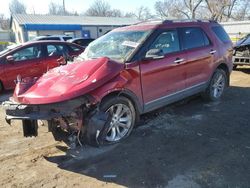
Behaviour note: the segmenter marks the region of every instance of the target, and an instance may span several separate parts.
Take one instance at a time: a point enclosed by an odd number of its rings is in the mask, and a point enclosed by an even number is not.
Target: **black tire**
[[[226,74],[224,70],[220,69],[216,69],[216,70],[213,75],[210,81],[209,85],[205,91],[202,95],[205,100],[210,101],[216,101],[220,100],[225,89],[227,85],[228,81],[227,75]],[[215,85],[216,83],[220,84],[219,88],[217,88],[217,96],[215,91],[216,87]],[[218,83],[219,79],[221,79],[221,82]]]
[[[4,88],[2,82],[0,80],[0,92],[1,94],[4,90]]]
[[[233,70],[236,70],[237,69],[237,65],[233,65]]]
[[[125,97],[121,96],[115,96],[117,97],[108,98],[103,101],[100,105],[100,109],[102,112],[109,113],[109,122],[100,133],[102,141],[104,145],[117,143],[123,140],[130,135],[131,132],[135,124],[136,120],[136,112],[135,108],[131,102],[130,100]],[[112,137],[112,136],[110,132],[114,131],[110,129],[112,127],[110,126],[115,127],[116,131],[115,132],[118,132],[116,127],[118,126],[118,129],[120,130],[120,134],[123,130],[124,131],[124,135],[119,138],[120,137],[118,137],[111,141],[111,139],[108,139]],[[114,122],[113,123],[113,118],[116,118],[116,122],[117,122],[121,123],[121,119],[125,117],[126,116],[131,120],[128,120],[128,125],[129,127],[124,128],[120,127]],[[113,108],[113,112],[116,107],[116,113],[118,110],[119,106],[122,106],[122,112],[120,112],[125,114],[119,118],[118,116],[116,117],[115,111],[112,116],[111,108]]]

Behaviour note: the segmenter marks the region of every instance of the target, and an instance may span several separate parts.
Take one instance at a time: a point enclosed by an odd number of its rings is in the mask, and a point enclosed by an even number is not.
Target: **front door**
[[[164,55],[160,58],[152,58],[146,59],[140,62],[141,76],[141,82],[142,86],[143,98],[145,106],[145,111],[152,110],[164,105],[170,99],[175,95],[174,94],[184,89],[185,85],[185,71],[184,66],[186,59],[186,54],[181,51],[179,40],[178,33],[175,29],[171,30],[164,30],[160,31],[154,42],[153,41],[147,51],[154,49],[161,49]]]

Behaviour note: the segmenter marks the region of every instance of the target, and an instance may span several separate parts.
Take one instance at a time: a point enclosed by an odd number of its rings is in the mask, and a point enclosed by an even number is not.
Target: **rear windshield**
[[[212,27],[212,29],[213,31],[219,39],[223,42],[230,42],[231,41],[228,35],[224,29],[223,27],[219,26],[216,26]]]

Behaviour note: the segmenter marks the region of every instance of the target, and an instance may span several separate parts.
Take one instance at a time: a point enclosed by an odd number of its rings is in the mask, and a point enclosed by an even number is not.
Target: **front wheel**
[[[1,81],[0,82],[0,93],[2,93],[4,89]]]
[[[203,97],[207,100],[212,101],[216,101],[220,99],[225,89],[227,82],[227,77],[225,71],[224,71],[221,69],[217,69],[214,73],[211,80],[210,81],[209,85],[205,92],[203,93]]]
[[[103,101],[100,107],[101,110],[106,113],[110,116],[110,124],[109,122],[102,131],[101,135],[102,135],[103,142],[106,144],[113,144],[119,142],[128,136],[129,136],[135,124],[136,114],[135,108],[134,107],[132,103],[127,98],[120,96],[116,96],[118,97],[109,98]]]

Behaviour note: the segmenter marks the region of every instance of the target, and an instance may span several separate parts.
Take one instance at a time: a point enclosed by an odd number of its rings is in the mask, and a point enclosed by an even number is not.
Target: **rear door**
[[[149,47],[147,51],[151,49],[162,49],[164,53],[163,58],[159,59],[146,59],[140,62],[141,75],[141,79],[143,95],[145,106],[145,111],[151,110],[157,108],[165,103],[176,93],[184,89],[185,83],[185,70],[182,64],[185,64],[186,54],[181,51],[178,34],[177,30],[173,29],[168,30],[161,30]]]
[[[212,64],[214,60],[214,56],[218,53],[216,50],[215,46],[208,37],[204,30],[200,27],[185,27],[180,29],[182,49],[186,52],[187,56],[187,60],[185,65],[186,73],[185,77],[186,81],[185,87],[188,88],[205,84],[205,82],[207,82],[209,78],[209,73],[212,68]]]
[[[16,80],[17,75],[21,75],[21,77],[37,77],[42,75],[42,69],[41,64],[40,64],[43,59],[41,45],[39,44],[33,44],[35,45],[30,45],[26,47],[20,48],[22,49],[17,50],[10,54],[11,55],[13,56],[13,62],[7,62],[7,60],[5,60],[5,69],[6,81],[5,79],[6,84],[4,84],[10,87],[10,88],[14,88],[15,84],[14,85],[14,80]]]

